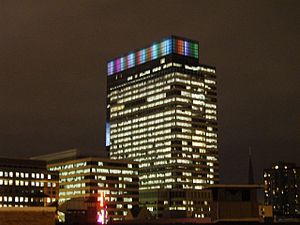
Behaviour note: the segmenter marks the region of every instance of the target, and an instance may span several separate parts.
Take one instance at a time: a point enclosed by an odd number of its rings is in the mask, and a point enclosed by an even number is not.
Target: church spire
[[[254,184],[254,175],[253,170],[252,159],[252,155],[251,148],[249,145],[249,161],[248,176],[248,184]]]

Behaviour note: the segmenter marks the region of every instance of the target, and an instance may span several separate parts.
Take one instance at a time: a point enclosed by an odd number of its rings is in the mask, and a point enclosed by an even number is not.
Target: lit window
[[[128,198],[124,197],[124,202],[132,202],[132,198]]]

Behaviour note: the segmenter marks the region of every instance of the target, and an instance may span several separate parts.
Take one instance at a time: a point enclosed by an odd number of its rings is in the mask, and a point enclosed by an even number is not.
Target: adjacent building
[[[259,214],[259,204],[257,198],[257,190],[264,188],[259,185],[250,184],[245,185],[241,184],[238,185],[234,184],[220,184],[218,185],[212,185],[205,188],[205,190],[209,191],[211,197],[209,201],[210,209],[209,213],[212,221],[214,222],[231,221],[245,221],[250,222],[261,221],[261,218]]]
[[[157,217],[161,217],[165,210],[182,211],[191,211],[189,204],[194,205],[193,197],[189,198],[186,196],[195,196],[206,184],[216,184],[219,180],[219,169],[217,139],[217,103],[216,80],[216,69],[211,66],[199,64],[199,46],[198,42],[181,37],[171,36],[148,46],[116,58],[108,62],[107,92],[107,148],[111,159],[131,159],[139,163],[140,195],[140,203],[146,205]],[[199,213],[187,213],[193,217]]]
[[[300,167],[297,167],[294,163],[279,162],[273,164],[272,167],[264,170],[264,175],[265,197],[265,205],[273,205],[273,212],[274,216],[278,219],[283,218],[293,218],[300,217]]]
[[[141,207],[146,205],[148,210],[152,212],[156,217],[165,219],[170,218],[176,219],[183,218],[197,218],[202,219],[210,217],[210,206],[211,192],[204,190],[182,189],[183,190],[175,189],[155,189],[150,191],[141,191],[139,196],[141,200],[140,203]]]
[[[47,206],[58,200],[58,172],[52,171],[47,170],[46,162],[36,160],[20,159],[0,158],[0,207],[16,207]]]
[[[131,208],[138,205],[138,167],[137,163],[129,160],[110,160],[112,159],[96,156],[89,156],[83,155],[78,149],[74,149],[57,153],[36,157],[47,161],[49,171],[59,171],[59,209],[63,210],[65,214],[69,214],[75,211],[85,212],[86,217],[73,215],[69,218],[80,218],[83,220],[88,219],[92,221],[99,220],[112,221],[123,220]],[[101,212],[101,218],[98,217]],[[91,215],[92,211],[95,214]]]

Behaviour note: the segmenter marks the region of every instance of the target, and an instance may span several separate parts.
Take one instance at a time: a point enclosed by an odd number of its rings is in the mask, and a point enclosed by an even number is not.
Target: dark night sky
[[[0,155],[10,157],[25,157],[78,147],[95,149],[104,147],[104,134],[106,79],[106,61],[131,50],[142,47],[172,34],[194,39],[200,42],[200,63],[211,65],[217,67],[218,87],[219,146],[222,182],[245,182],[247,178],[248,146],[252,147],[256,181],[261,181],[262,169],[277,160],[291,161],[300,164],[300,76],[299,61],[300,1],[250,1],[150,0],[135,0],[55,1],[0,1]]]

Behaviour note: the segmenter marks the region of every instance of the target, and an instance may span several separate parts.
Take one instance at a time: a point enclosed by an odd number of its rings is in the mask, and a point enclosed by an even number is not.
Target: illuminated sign
[[[99,204],[99,211],[97,213],[97,222],[100,224],[106,224],[107,222],[107,206],[105,202],[105,192],[103,191],[100,192],[100,197],[98,198]]]
[[[130,53],[122,57],[120,57],[108,62],[107,67],[107,71],[108,75],[112,75],[112,74],[120,72],[133,67],[156,59],[160,57],[168,55],[173,53],[190,57],[196,58],[198,59],[199,44],[196,42],[190,41],[175,37],[171,37],[166,39],[165,39],[160,42],[153,43],[150,47],[139,50],[135,52]]]

